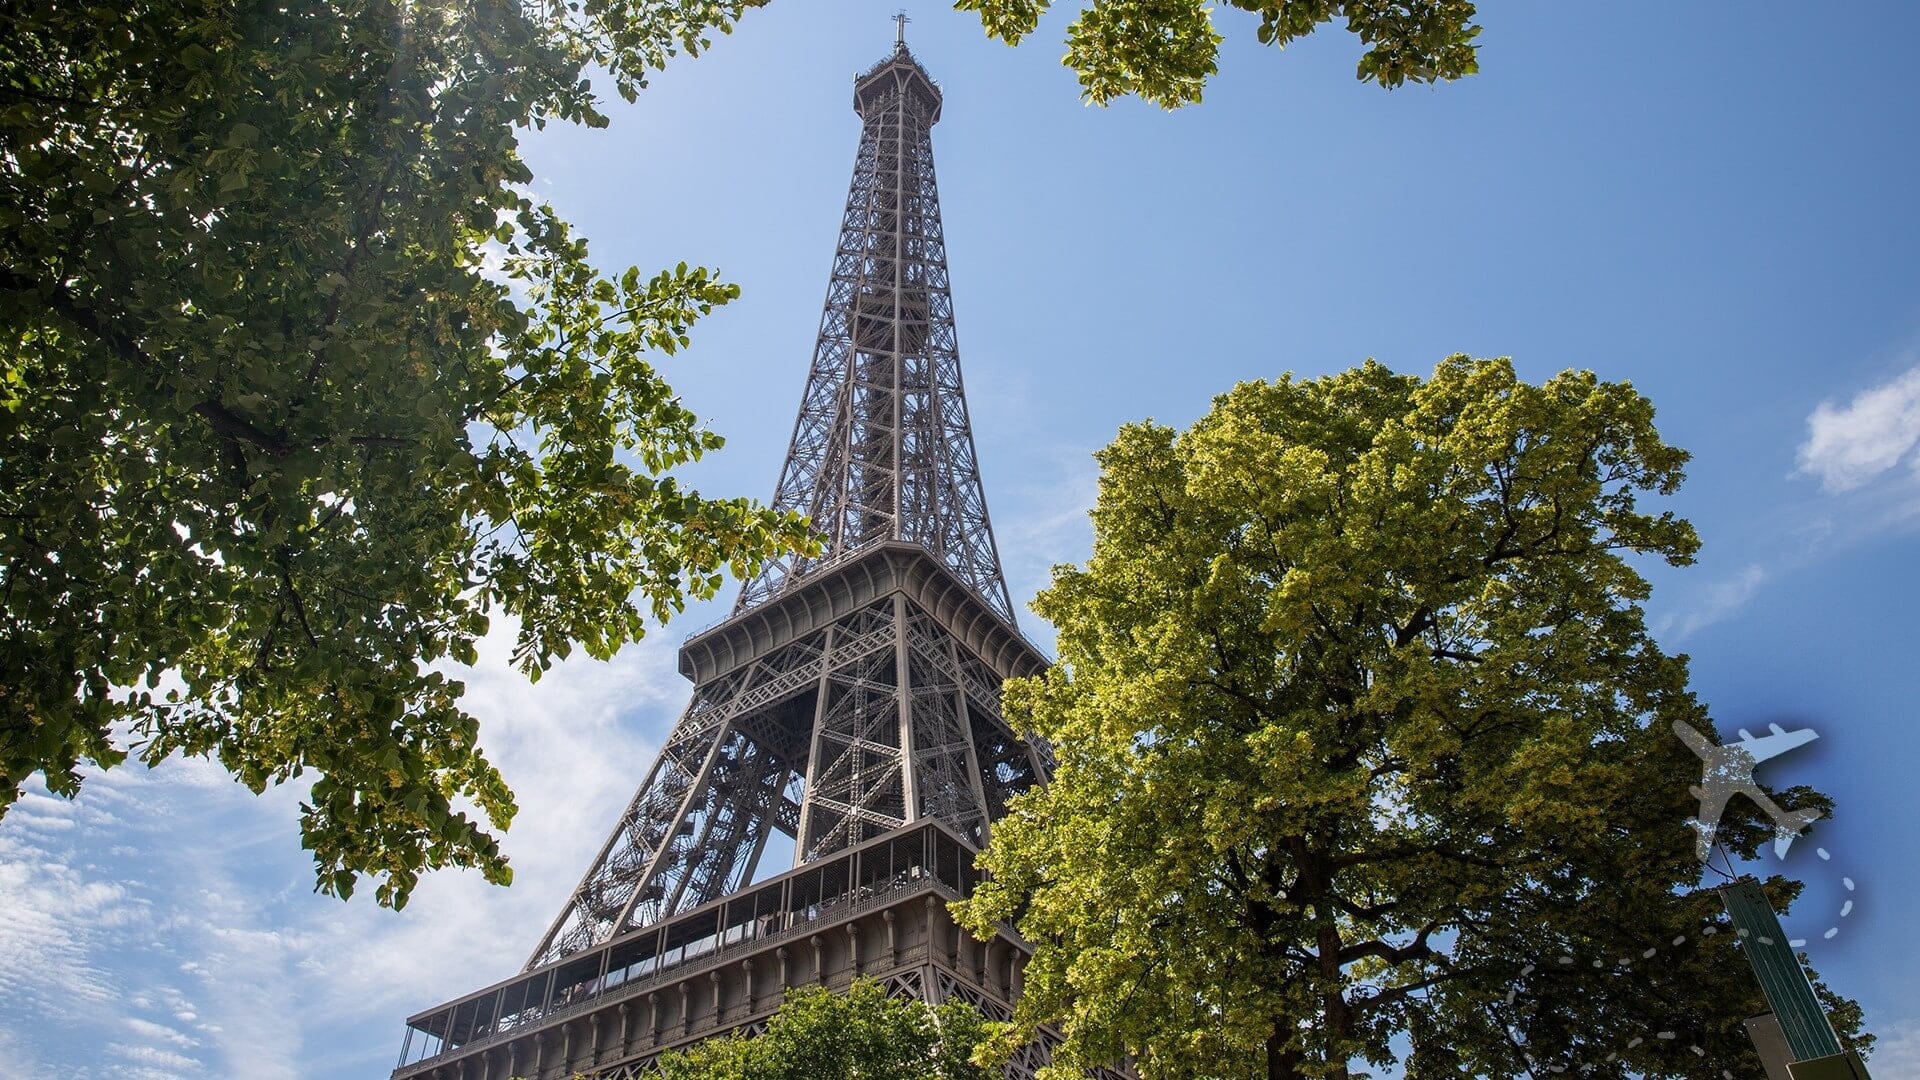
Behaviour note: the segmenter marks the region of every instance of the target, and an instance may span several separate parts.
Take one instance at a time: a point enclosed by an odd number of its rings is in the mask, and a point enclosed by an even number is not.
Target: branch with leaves
[[[0,810],[38,773],[57,794],[74,795],[86,770],[182,754],[214,756],[253,791],[311,774],[300,827],[322,890],[344,896],[371,874],[381,902],[400,906],[424,869],[471,865],[498,883],[510,878],[496,838],[515,813],[512,793],[487,759],[448,662],[471,664],[495,614],[516,620],[515,662],[532,678],[577,647],[601,658],[768,557],[810,544],[803,522],[738,499],[713,499],[679,486],[673,473],[722,442],[677,400],[653,359],[687,346],[691,324],[739,294],[705,268],[603,276],[563,220],[529,196],[517,132],[551,122],[605,125],[584,73],[601,67],[629,99],[670,56],[697,53],[750,4],[661,0],[599,0],[586,6],[326,0],[239,7],[202,0],[142,0],[126,4],[39,5],[13,13],[0,36],[0,662]]]
[[[1130,94],[1170,109],[1199,102],[1207,81],[1217,73],[1218,48],[1223,38],[1214,27],[1212,8],[1202,0],[1091,0],[1068,29],[1063,63],[1077,71],[1086,101],[1100,105]],[[1258,42],[1281,49],[1337,19],[1367,47],[1357,64],[1357,78],[1388,88],[1456,79],[1478,72],[1475,7],[1471,0],[1228,0],[1228,6],[1255,17]],[[1034,32],[1050,0],[959,0],[956,7],[978,13],[988,34],[1015,45]]]

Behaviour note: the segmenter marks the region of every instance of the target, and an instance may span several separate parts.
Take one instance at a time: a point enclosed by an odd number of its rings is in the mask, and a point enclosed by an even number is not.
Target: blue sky
[[[1095,450],[1124,422],[1148,416],[1184,426],[1238,379],[1337,371],[1368,357],[1419,372],[1450,352],[1509,356],[1532,379],[1574,366],[1632,382],[1656,402],[1662,432],[1696,456],[1673,508],[1696,523],[1706,544],[1699,566],[1657,573],[1650,618],[1668,649],[1684,652],[1723,732],[1775,722],[1815,727],[1822,739],[1761,772],[1775,784],[1812,783],[1836,795],[1839,810],[1789,862],[1811,885],[1790,926],[1833,986],[1860,999],[1886,1044],[1876,1076],[1920,1075],[1920,983],[1909,969],[1920,869],[1915,838],[1915,546],[1920,517],[1920,215],[1914,204],[1920,101],[1909,80],[1920,6],[1860,3],[1831,18],[1794,4],[1483,4],[1482,75],[1453,85],[1386,92],[1353,80],[1357,42],[1329,31],[1278,54],[1253,43],[1251,18],[1223,10],[1224,68],[1200,106],[1169,114],[1134,102],[1088,109],[1058,59],[1065,9],[1019,50],[986,40],[971,18],[915,1],[909,40],[948,95],[935,138],[966,381],[998,540],[1017,601],[1043,586],[1048,565],[1085,557]],[[571,661],[533,688],[510,672],[497,639],[467,680],[487,743],[523,808],[507,844],[519,882],[505,891],[457,873],[427,881],[403,914],[316,896],[295,832],[297,791],[252,798],[204,761],[95,777],[75,804],[30,794],[0,828],[0,1055],[25,1076],[366,1077],[391,1069],[405,1014],[506,975],[524,959],[588,861],[687,697],[672,651],[684,633],[725,613],[698,609],[607,664]],[[527,140],[540,191],[584,231],[603,267],[710,264],[744,287],[743,299],[695,328],[695,349],[664,362],[674,385],[730,444],[692,474],[708,493],[768,495],[785,448],[815,329],[856,138],[850,78],[888,51],[893,7],[849,0],[786,0],[754,14],[704,57],[672,67],[605,131],[549,131]]]

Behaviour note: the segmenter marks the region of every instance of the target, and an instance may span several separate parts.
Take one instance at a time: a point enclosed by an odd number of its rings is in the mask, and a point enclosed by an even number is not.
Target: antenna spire
[[[896,40],[896,48],[901,50],[905,48],[904,36],[906,24],[911,21],[905,11],[901,9],[893,18],[897,25]]]

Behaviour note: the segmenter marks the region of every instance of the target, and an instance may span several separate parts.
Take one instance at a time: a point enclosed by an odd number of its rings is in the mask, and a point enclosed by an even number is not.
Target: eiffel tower
[[[968,1002],[1001,1019],[1019,992],[1026,947],[1009,928],[982,943],[952,922],[945,907],[978,883],[973,858],[1011,798],[1048,776],[1048,750],[1012,732],[1000,712],[1001,680],[1041,672],[1047,661],[1018,631],[991,532],[961,382],[930,135],[943,94],[904,44],[904,19],[892,54],[855,80],[854,105],[863,125],[821,325],[775,504],[808,514],[824,543],[819,555],[774,561],[746,585],[728,620],[685,641],[678,667],[694,684],[692,699],[624,814],[519,975],[411,1017],[396,1077],[441,1080],[639,1076],[660,1052],[733,1031],[758,1032],[792,986],[847,987],[857,976],[880,979],[892,994]],[[767,877],[756,873],[775,833],[791,841],[794,867]],[[1006,1068],[1008,1077],[1029,1077],[1047,1058],[1045,1042],[1028,1047]]]

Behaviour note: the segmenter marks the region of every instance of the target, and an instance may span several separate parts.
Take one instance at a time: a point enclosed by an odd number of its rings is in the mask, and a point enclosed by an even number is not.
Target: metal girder
[[[775,563],[746,585],[731,617],[682,648],[681,669],[696,681],[692,697],[639,788],[519,977],[415,1019],[420,1037],[444,1039],[439,1056],[405,1062],[395,1075],[487,1080],[492,1075],[639,1077],[674,1036],[660,1031],[661,1009],[679,1018],[679,1039],[760,1031],[767,1011],[751,1009],[755,951],[787,986],[787,946],[804,940],[740,936],[760,922],[713,923],[744,901],[756,921],[762,896],[838,875],[843,892],[810,939],[817,966],[822,935],[867,923],[892,946],[896,908],[866,910],[845,900],[876,885],[851,869],[919,829],[926,836],[928,869],[961,897],[977,878],[968,858],[1013,797],[1049,775],[1051,749],[1013,733],[1001,715],[1001,679],[1044,669],[1045,659],[1019,636],[986,512],[960,375],[929,131],[940,115],[941,93],[903,45],[855,82],[855,105],[864,123],[819,334],[774,504],[810,515],[825,544],[819,557]],[[937,1001],[967,999],[996,1019],[1009,1016],[1016,983],[986,977],[991,945],[973,961],[934,946],[935,895],[897,909],[906,920],[923,919],[924,953],[879,969],[889,993]],[[749,889],[771,834],[793,838],[796,864],[838,859]],[[1006,1065],[1008,1080],[1027,1080],[1049,1062],[1050,1033]],[[722,983],[733,978],[736,956],[748,998],[746,1011],[721,1018]],[[669,961],[708,968],[665,993]],[[691,1030],[695,984],[713,1003],[702,1032]],[[666,941],[688,927],[721,943],[721,951],[692,951],[696,938]]]
[[[1045,777],[1043,760],[1007,727],[1000,713],[1001,671],[971,651],[954,628],[996,618],[1012,629],[1013,614],[990,529],[961,384],[929,131],[939,115],[940,92],[904,47],[856,81],[856,105],[864,123],[817,345],[774,503],[809,514],[826,542],[820,557],[774,564],[746,585],[727,627],[776,597],[824,599],[817,609],[847,613],[789,636],[754,638],[750,625],[736,636],[756,643],[701,671],[692,699],[632,801],[527,964],[529,971],[728,894],[750,882],[771,832],[793,837],[797,863],[824,857],[924,818],[936,818],[978,847],[1012,796]],[[939,617],[897,591],[865,601],[836,575],[815,573],[886,542],[913,544],[963,585],[970,624],[941,622],[959,616],[943,601]]]
[[[859,80],[855,96],[863,127],[814,356],[773,504],[809,515],[824,544],[818,557],[774,560],[743,590],[736,611],[777,595],[809,574],[879,539],[921,543],[1010,624],[1015,618],[991,531],[961,380],[930,133],[940,111],[940,92],[904,48]]]
[[[771,831],[795,837],[797,862],[819,858],[923,818],[937,818],[978,845],[1011,797],[1041,778],[1026,746],[1000,719],[999,679],[931,614],[896,592],[699,686],[656,764],[528,964],[530,970],[729,893],[746,884]]]

